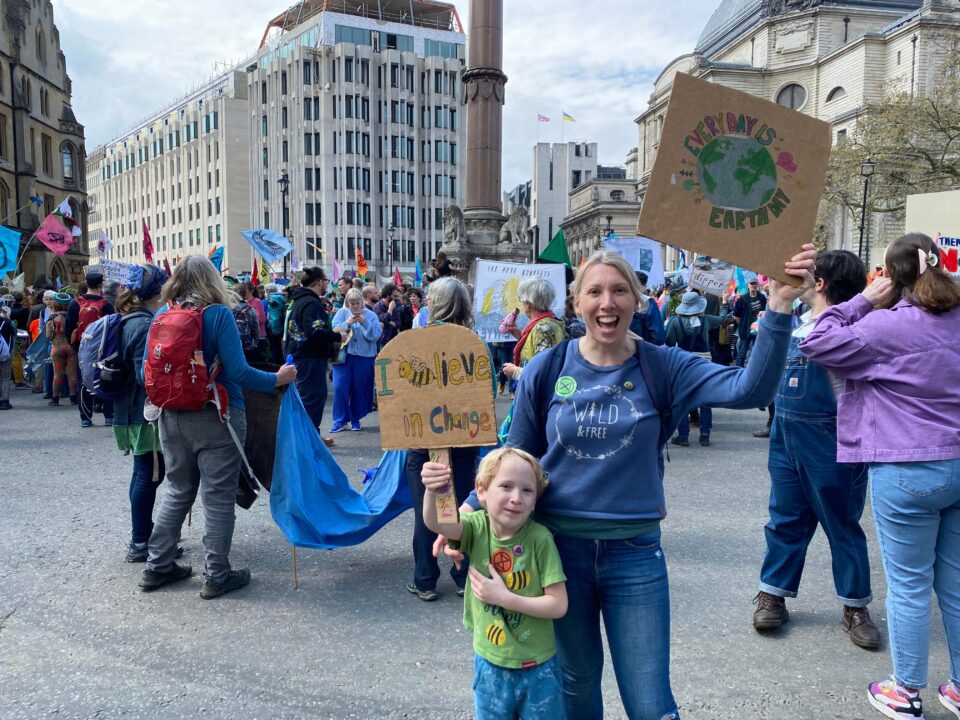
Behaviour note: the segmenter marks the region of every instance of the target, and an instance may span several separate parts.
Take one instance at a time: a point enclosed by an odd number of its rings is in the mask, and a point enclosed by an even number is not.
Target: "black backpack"
[[[687,332],[683,320],[682,316],[676,316],[680,331],[681,338],[678,343],[678,347],[689,352],[698,353],[704,353],[709,352],[709,347],[706,336],[706,325],[701,318],[701,326],[694,332]]]
[[[658,442],[658,447],[665,447],[672,431],[672,407],[673,399],[671,378],[666,366],[665,349],[640,339],[637,343],[636,355],[645,384],[653,400],[654,406],[660,416],[660,428]],[[545,429],[548,424],[548,411],[550,402],[553,396],[556,382],[562,370],[567,346],[570,341],[565,339],[551,349],[544,351],[547,356],[541,369],[534,378],[534,406],[538,416],[538,427],[544,428],[544,433],[541,437],[541,447],[534,449],[527,449],[536,457],[542,457],[547,450]]]

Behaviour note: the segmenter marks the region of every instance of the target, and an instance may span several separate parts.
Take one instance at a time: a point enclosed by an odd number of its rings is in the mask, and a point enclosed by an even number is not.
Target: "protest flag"
[[[69,198],[65,198],[53,214],[57,215],[60,219],[61,223],[71,231],[71,235],[76,238],[83,234],[78,222],[73,217],[73,211],[69,203]]]
[[[16,270],[21,233],[6,227],[0,226],[0,274]]]
[[[64,255],[75,240],[70,230],[65,226],[61,220],[61,216],[56,213],[51,213],[45,218],[44,222],[36,232],[35,235],[49,250],[59,257]]]
[[[278,232],[268,229],[240,231],[242,235],[252,246],[256,254],[273,264],[284,257],[293,248],[288,239]]]
[[[224,253],[224,246],[216,246],[211,251],[208,257],[211,262],[218,271],[221,272]]]
[[[418,287],[422,285],[423,275],[420,260],[418,256],[415,261],[415,285]]]
[[[537,258],[539,262],[554,263],[560,263],[572,268],[569,256],[564,234],[562,227],[555,235],[549,244]]]
[[[399,288],[403,284],[402,279],[397,266],[395,266],[393,273],[393,281],[395,285]]]
[[[337,283],[342,275],[342,268],[334,257],[332,261],[332,282]]]
[[[265,259],[260,258],[259,271],[259,284],[267,285],[270,281],[270,276],[272,269]]]
[[[164,266],[164,270],[165,270],[168,276],[172,276],[172,273],[171,268],[169,262],[167,258],[164,258],[163,262]]]
[[[250,284],[253,286],[257,286],[260,282],[259,277],[258,262],[258,258],[254,257],[252,269],[250,277]]]
[[[368,269],[368,265],[362,253],[361,249],[358,246],[356,249],[356,257],[357,271],[358,275],[365,279]]]
[[[146,220],[142,218],[143,244],[143,251],[145,259],[147,263],[153,263],[154,259],[154,246],[147,225]]]

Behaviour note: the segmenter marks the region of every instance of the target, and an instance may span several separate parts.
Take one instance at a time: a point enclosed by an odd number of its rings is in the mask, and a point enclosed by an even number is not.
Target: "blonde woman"
[[[205,552],[204,582],[200,593],[202,598],[210,599],[245,586],[250,580],[249,569],[232,570],[228,558],[234,529],[234,505],[241,461],[241,456],[216,408],[209,407],[196,412],[163,410],[159,419],[160,437],[164,452],[168,490],[164,497],[149,541],[147,566],[139,584],[144,591],[152,591],[169,583],[189,578],[193,568],[174,563],[180,529],[199,491],[204,506],[205,526],[203,540]],[[218,358],[221,366],[217,379],[229,396],[230,422],[241,444],[246,433],[243,388],[267,393],[296,379],[296,367],[284,364],[277,373],[267,373],[250,367],[245,358],[231,309],[237,300],[207,257],[191,254],[177,264],[172,279],[163,287],[162,298],[168,305],[159,310],[158,317],[174,304],[202,308],[202,345],[204,363],[210,368]],[[149,343],[145,348],[145,358],[150,352]]]

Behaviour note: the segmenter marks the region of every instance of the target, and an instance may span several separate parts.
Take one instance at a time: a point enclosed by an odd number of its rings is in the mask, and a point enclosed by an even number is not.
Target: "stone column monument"
[[[463,75],[464,88],[461,95],[466,106],[467,138],[467,152],[466,207],[465,211],[454,205],[447,209],[444,219],[444,243],[441,249],[454,264],[469,270],[470,282],[475,278],[474,259],[485,259],[518,262],[531,260],[532,247],[529,236],[529,220],[526,208],[520,207],[513,211],[509,219],[501,214],[502,109],[505,99],[504,90],[507,78],[502,69],[503,25],[503,0],[471,0],[468,36],[468,68]]]

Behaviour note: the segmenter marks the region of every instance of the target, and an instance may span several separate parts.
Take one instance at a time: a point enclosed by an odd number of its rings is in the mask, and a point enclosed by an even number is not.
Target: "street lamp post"
[[[388,262],[387,275],[392,278],[394,257],[394,246],[395,228],[392,222],[387,231],[388,239]]]
[[[283,202],[282,211],[282,218],[283,234],[286,239],[288,233],[287,221],[288,219],[288,208],[287,199],[290,181],[287,173],[283,172],[278,180],[280,187]],[[283,273],[285,279],[287,276],[287,272],[288,254],[284,254],[283,263]]]
[[[864,188],[860,227],[859,228],[860,235],[859,240],[858,256],[869,266],[869,243],[866,248],[866,255],[864,255],[864,244],[867,213],[867,202],[870,179],[874,172],[877,164],[868,157],[866,160],[861,163],[861,175],[864,179]]]
[[[607,215],[605,219],[606,219],[607,223],[606,227],[603,232],[603,235],[605,239],[611,236],[613,233],[612,223],[613,217],[612,215]]]

